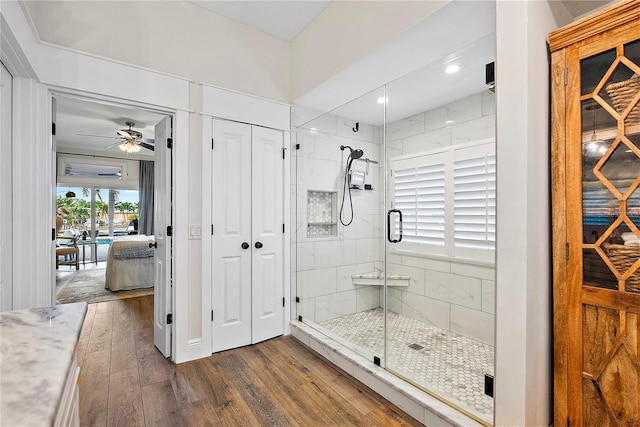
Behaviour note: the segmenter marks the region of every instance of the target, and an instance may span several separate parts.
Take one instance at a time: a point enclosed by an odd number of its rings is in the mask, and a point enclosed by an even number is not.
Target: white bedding
[[[154,242],[154,236],[127,236],[113,241],[109,249],[105,277],[105,288],[113,291],[149,288],[154,286],[153,268],[154,263],[153,250],[149,249],[149,244]]]

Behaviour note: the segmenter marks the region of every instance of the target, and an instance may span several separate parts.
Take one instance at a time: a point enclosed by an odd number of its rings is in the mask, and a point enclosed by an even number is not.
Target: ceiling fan
[[[116,133],[125,140],[119,145],[120,149],[129,153],[138,152],[141,148],[145,148],[153,151],[154,149],[153,140],[145,139],[142,138],[142,133],[131,128],[136,124],[133,122],[128,121],[124,123],[130,128],[116,130]]]
[[[105,148],[109,148],[116,145],[122,150],[128,153],[134,153],[139,151],[143,148],[154,151],[154,139],[144,139],[142,133],[132,128],[136,124],[131,121],[126,121],[125,124],[129,129],[116,129],[117,136],[113,137],[108,137],[96,135],[91,135],[77,134],[83,136],[88,136],[106,138],[114,138],[120,140],[117,142],[109,145]]]

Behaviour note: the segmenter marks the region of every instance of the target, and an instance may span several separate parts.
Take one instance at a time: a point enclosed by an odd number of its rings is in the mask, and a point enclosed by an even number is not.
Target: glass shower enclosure
[[[292,167],[292,216],[295,222],[292,281],[298,300],[295,317],[345,346],[482,423],[490,425],[493,417],[493,398],[486,394],[485,384],[491,384],[494,370],[495,182],[495,95],[484,82],[485,65],[494,61],[494,38],[492,34],[329,112],[310,112],[301,107],[295,108],[311,118],[295,128],[295,161]],[[448,72],[459,66],[459,73]]]

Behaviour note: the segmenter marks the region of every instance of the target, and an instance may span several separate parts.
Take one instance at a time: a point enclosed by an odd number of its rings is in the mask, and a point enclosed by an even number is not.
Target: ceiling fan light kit
[[[142,147],[133,140],[128,140],[119,145],[120,149],[128,153],[135,153],[140,151]]]

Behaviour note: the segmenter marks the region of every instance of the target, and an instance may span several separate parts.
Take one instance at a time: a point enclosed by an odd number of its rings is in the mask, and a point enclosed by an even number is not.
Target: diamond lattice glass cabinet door
[[[640,294],[640,230],[640,190],[638,184],[640,173],[640,66],[640,42],[636,41],[619,45],[602,53],[580,60],[581,95],[582,233],[582,286],[586,288],[603,288],[617,293]],[[595,302],[582,305],[582,375],[583,417],[586,425],[638,425],[638,397],[639,367],[637,332],[640,320],[632,310],[625,310],[615,304],[615,293],[601,294],[611,299],[607,303]]]
[[[582,207],[583,215],[583,278],[585,286],[599,287],[631,293],[640,293],[640,271],[636,261],[640,261],[640,190],[637,185],[640,174],[640,102],[638,98],[640,91],[640,41],[634,41],[581,60]]]
[[[625,426],[640,425],[640,255],[640,40],[640,1],[619,3],[569,26],[551,33],[549,38],[552,55],[552,181],[554,291],[554,426]]]

